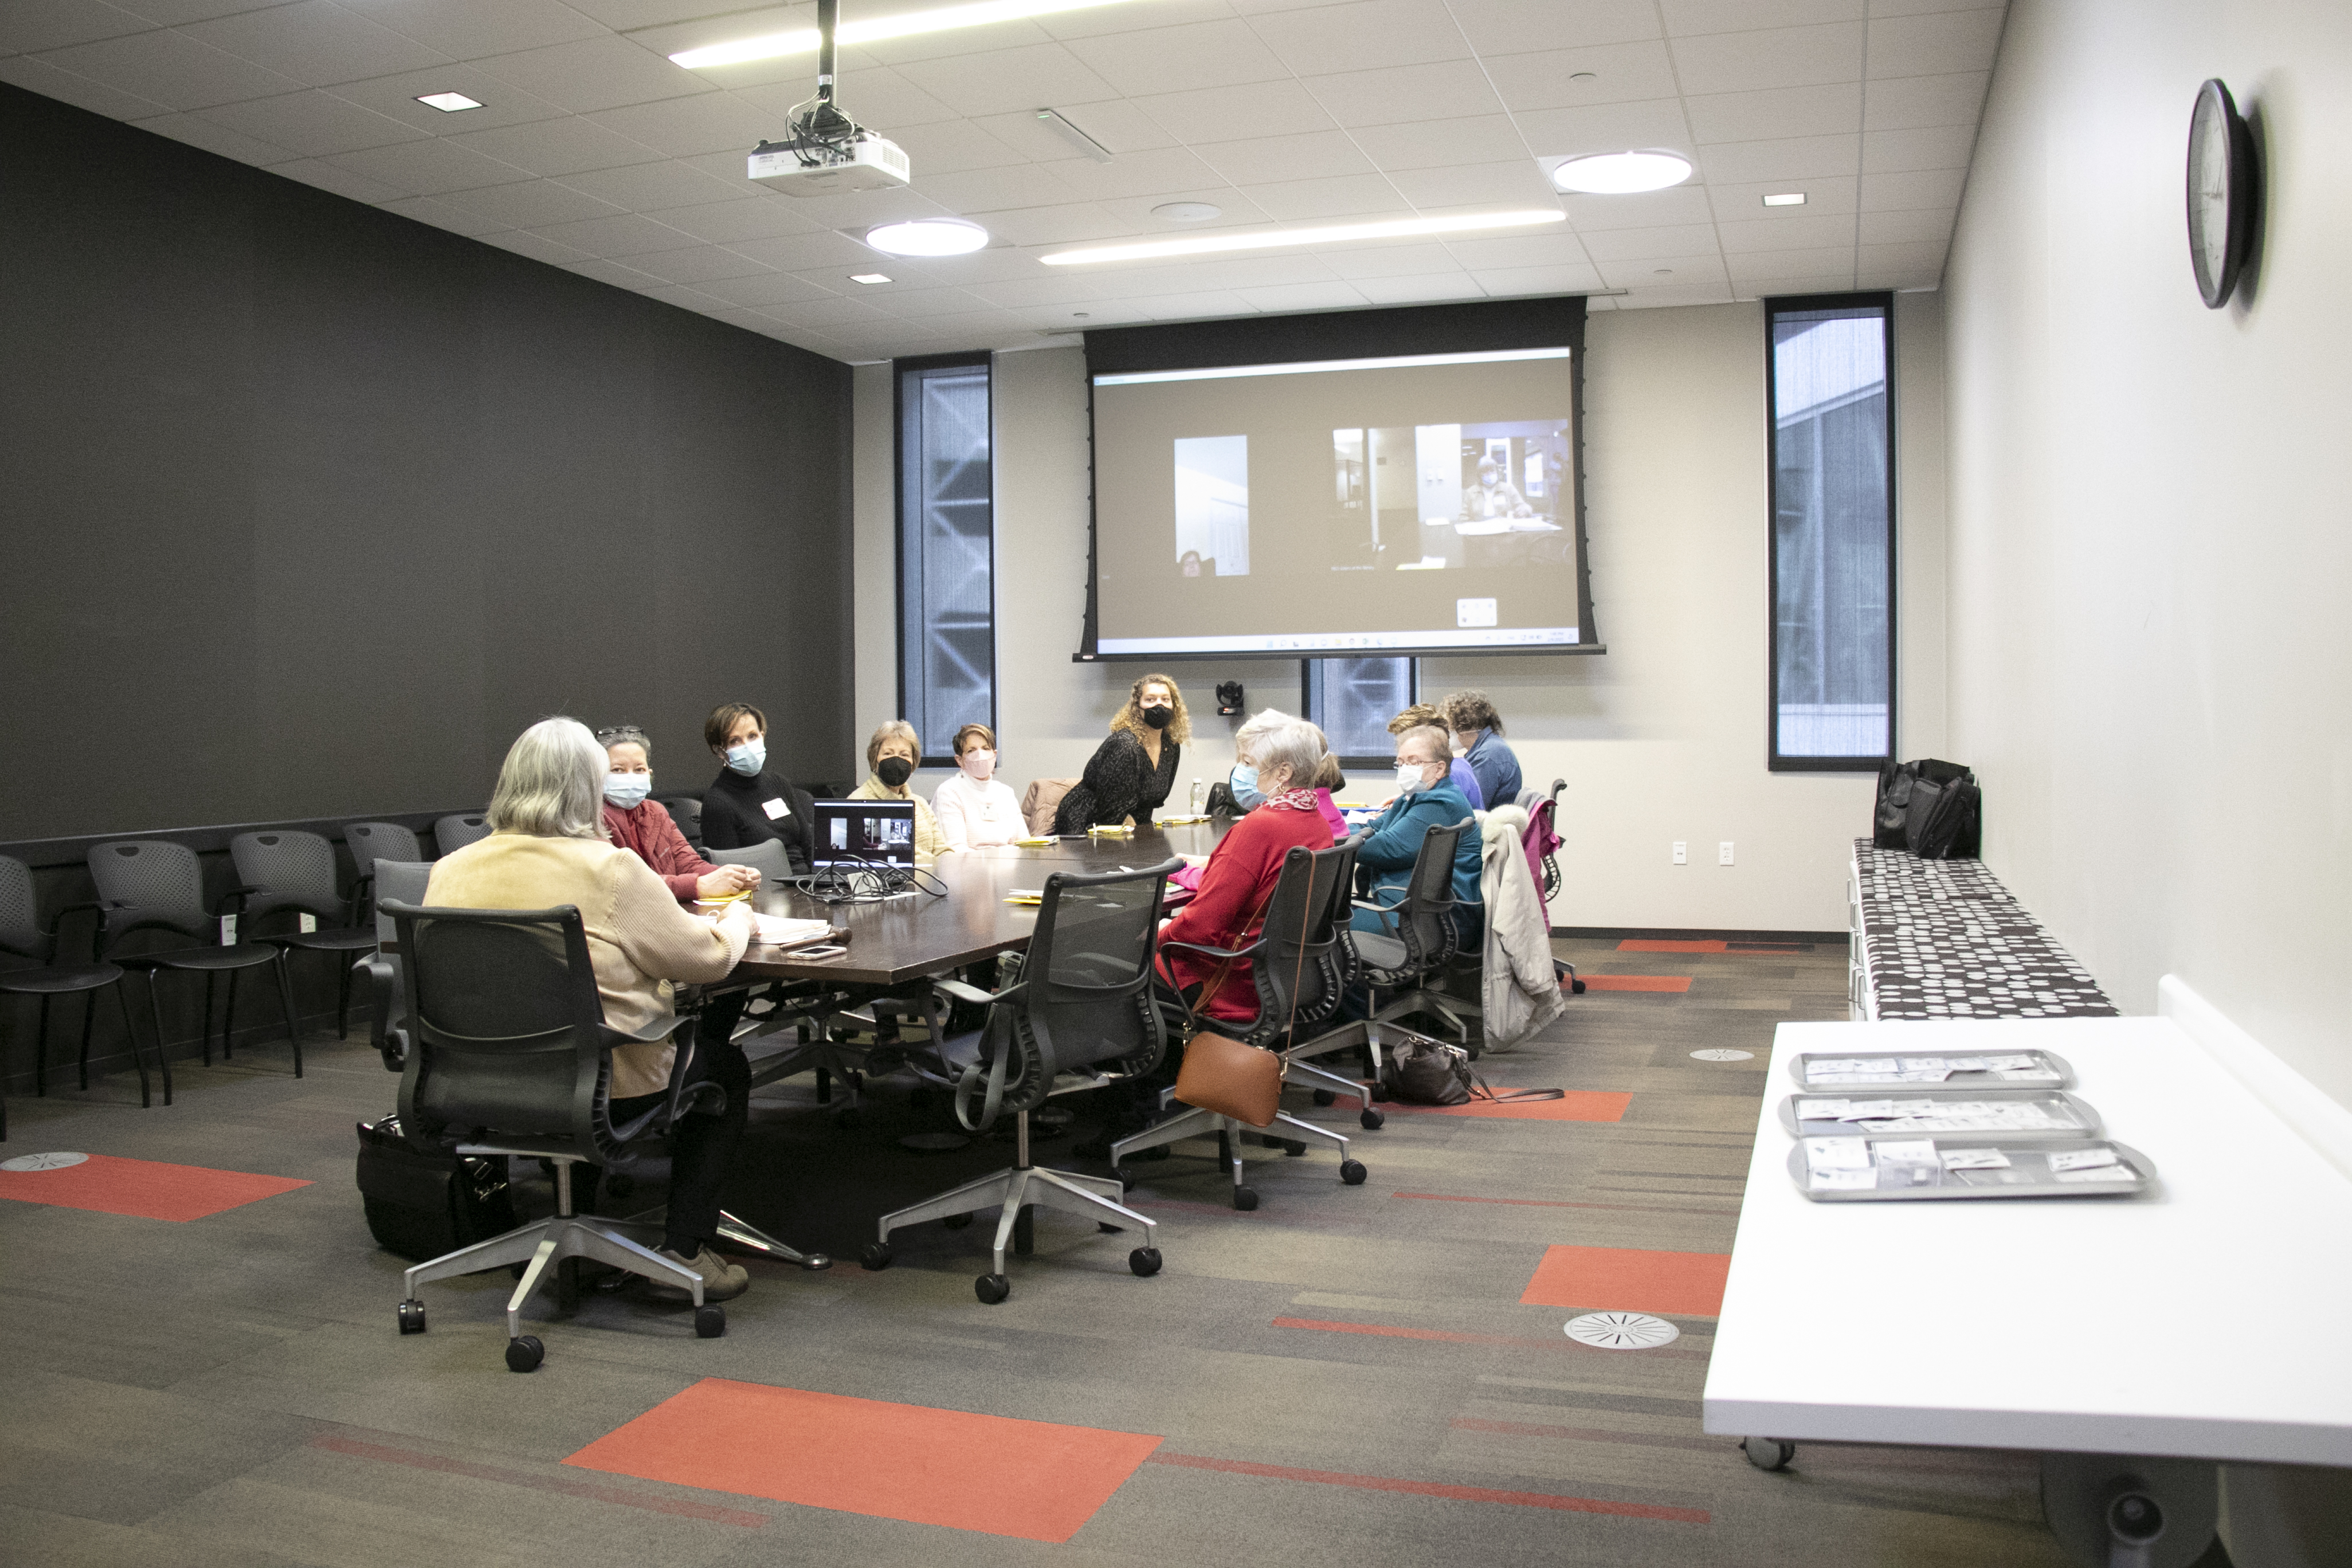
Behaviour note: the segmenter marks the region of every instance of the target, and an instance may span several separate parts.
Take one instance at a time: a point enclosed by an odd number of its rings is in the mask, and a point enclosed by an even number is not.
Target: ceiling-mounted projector
[[[761,141],[748,158],[748,176],[792,195],[810,196],[905,186],[911,182],[911,164],[907,153],[898,145],[851,121],[834,102],[839,0],[819,0],[819,58],[816,97],[795,107],[789,134],[780,141]]]

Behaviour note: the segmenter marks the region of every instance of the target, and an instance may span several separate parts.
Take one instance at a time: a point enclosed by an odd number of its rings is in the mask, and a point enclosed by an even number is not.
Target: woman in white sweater
[[[1009,786],[994,779],[997,743],[990,727],[973,722],[958,730],[951,743],[960,772],[940,784],[933,796],[932,810],[944,847],[956,850],[1008,844],[1027,832],[1016,798]]]
[[[732,903],[716,922],[690,914],[642,858],[606,840],[602,806],[607,755],[583,724],[562,717],[536,723],[513,743],[487,813],[491,835],[436,862],[428,883],[425,904],[445,908],[525,910],[572,905],[580,910],[607,1023],[633,1032],[674,1016],[672,983],[722,979],[740,958],[753,932],[749,903]],[[722,1111],[688,1114],[674,1131],[669,1207],[662,1251],[704,1277],[706,1300],[731,1299],[748,1287],[748,1273],[715,1254],[721,1184],[745,1125],[750,1072],[740,1050],[724,1038],[696,1040],[691,1080],[719,1082],[727,1091]],[[667,1091],[677,1051],[667,1043],[617,1047],[612,1053],[611,1104],[616,1122],[649,1110]]]

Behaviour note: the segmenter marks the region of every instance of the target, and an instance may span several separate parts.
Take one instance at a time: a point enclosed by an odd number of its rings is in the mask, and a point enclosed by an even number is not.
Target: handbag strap
[[[1563,1100],[1567,1091],[1563,1089],[1519,1089],[1496,1091],[1482,1077],[1473,1074],[1472,1098],[1498,1103],[1528,1102]]]

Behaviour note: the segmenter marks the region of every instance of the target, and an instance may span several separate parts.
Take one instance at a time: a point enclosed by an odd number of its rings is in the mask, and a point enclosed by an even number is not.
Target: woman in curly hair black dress
[[[1080,782],[1062,798],[1052,828],[1056,835],[1084,833],[1091,826],[1115,825],[1132,817],[1137,826],[1150,826],[1153,812],[1166,801],[1177,775],[1182,743],[1190,740],[1189,717],[1177,685],[1165,675],[1149,674],[1133,683],[1127,704],[1111,721],[1109,735],[1087,763]]]

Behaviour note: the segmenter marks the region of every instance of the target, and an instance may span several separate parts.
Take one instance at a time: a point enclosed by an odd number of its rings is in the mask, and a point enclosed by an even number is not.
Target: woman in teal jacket
[[[1473,817],[1468,801],[1448,775],[1452,761],[1449,736],[1434,725],[1408,729],[1397,741],[1399,795],[1367,829],[1356,863],[1372,873],[1367,900],[1388,907],[1401,903],[1427,830]],[[1474,953],[1479,951],[1482,916],[1480,899],[1481,837],[1477,824],[1473,820],[1460,837],[1454,858],[1454,920],[1459,947]],[[1370,911],[1358,910],[1351,921],[1356,930],[1393,935],[1392,927]]]

